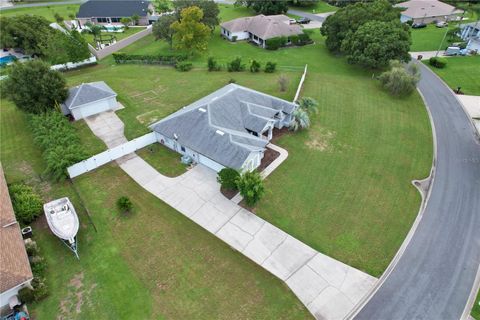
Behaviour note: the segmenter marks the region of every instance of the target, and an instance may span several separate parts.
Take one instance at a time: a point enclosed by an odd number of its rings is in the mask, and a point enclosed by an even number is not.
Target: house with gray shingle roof
[[[103,81],[98,82],[84,83],[78,86],[70,88],[68,97],[61,106],[63,114],[68,115],[72,115],[75,120],[78,120],[102,112],[110,110],[114,110],[118,108],[118,103],[116,99],[117,94]]]
[[[272,15],[266,16],[261,14],[253,17],[244,17],[231,20],[221,24],[221,35],[231,41],[242,40],[249,40],[254,42],[265,49],[266,40],[279,37],[287,37],[303,34],[303,28],[295,24],[290,24],[290,18],[285,15]]]
[[[81,4],[78,12],[76,16],[81,25],[83,25],[88,22],[93,24],[110,25],[122,25],[120,21],[123,18],[129,18],[135,15],[139,15],[138,25],[147,25],[152,23],[154,19],[152,15],[154,11],[154,6],[150,1],[142,0],[90,0]]]
[[[434,22],[458,20],[463,12],[448,4],[437,0],[411,0],[395,4],[394,6],[401,9],[401,22],[412,21],[415,23],[426,23],[426,24]]]
[[[150,126],[157,136],[157,140],[162,144],[182,154],[191,158],[194,162],[203,164],[217,171],[227,167],[243,171],[252,171],[260,165],[266,147],[273,135],[273,129],[287,127],[292,123],[293,113],[297,107],[296,104],[244,87],[234,84],[230,84],[185,107]]]

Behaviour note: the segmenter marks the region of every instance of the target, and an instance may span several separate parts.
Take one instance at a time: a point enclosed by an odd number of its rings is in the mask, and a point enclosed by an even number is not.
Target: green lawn
[[[67,5],[55,5],[43,7],[19,8],[0,11],[0,16],[13,16],[17,15],[30,14],[37,15],[45,17],[49,21],[55,22],[54,14],[57,13],[65,19],[69,19],[69,14],[76,14],[79,8],[79,4],[69,4]]]
[[[412,44],[410,50],[414,52],[423,51],[435,51],[439,49],[443,52],[451,43],[448,39],[448,37],[444,38],[447,28],[438,28],[433,24],[429,24],[426,28],[416,29],[411,28]],[[454,26],[452,23],[448,28],[453,28]]]
[[[28,129],[25,115],[7,101],[2,100],[0,106],[0,126],[1,132],[0,157],[8,182],[25,181],[33,186],[48,200],[63,196],[69,196],[76,208],[81,222],[79,237],[80,262],[53,236],[42,219],[34,223],[34,236],[48,262],[47,280],[50,291],[49,297],[40,303],[28,305],[35,319],[139,319],[247,319],[309,319],[310,315],[289,289],[273,276],[228,246],[140,187],[113,163],[74,180],[75,185],[88,208],[98,232],[94,230],[69,183],[50,183],[41,177],[45,165]],[[104,149],[103,143],[94,137],[85,125],[75,125],[80,131],[89,153]],[[119,214],[114,201],[126,194],[134,204],[134,211],[127,216]]]
[[[312,13],[321,13],[330,12],[338,10],[338,7],[332,6],[325,2],[320,0],[315,5],[311,6],[302,7],[296,6],[290,6],[291,9],[307,12]]]
[[[180,175],[186,172],[186,165],[182,164],[180,161],[181,156],[176,152],[158,143],[156,143],[135,152],[159,172],[164,175],[170,177],[175,177]]]
[[[447,58],[447,66],[443,69],[434,68],[430,66],[427,61],[423,62],[427,65],[443,79],[452,89],[457,89],[460,85],[462,93],[470,95],[480,95],[480,79],[478,75],[480,74],[480,56],[469,56],[467,57],[451,57]]]
[[[145,29],[144,27],[130,27],[130,28],[126,30],[123,32],[112,33],[106,32],[102,32],[102,35],[112,35],[116,37],[117,41],[119,41],[123,39],[141,31]],[[95,47],[96,45],[93,34],[87,33],[83,33],[84,38],[86,39],[88,43]]]

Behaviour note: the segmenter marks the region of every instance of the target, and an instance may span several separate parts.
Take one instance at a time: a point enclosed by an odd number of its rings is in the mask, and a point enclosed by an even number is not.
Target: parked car
[[[295,24],[298,22],[294,19],[289,19],[289,23],[290,25]]]
[[[302,24],[307,24],[311,22],[311,20],[309,18],[303,17],[299,19],[298,18],[297,23]]]
[[[462,49],[459,47],[449,47],[445,50],[444,55],[447,56],[456,56],[461,55],[459,56],[464,56],[467,54],[467,50],[466,49]]]
[[[412,28],[417,29],[421,28],[425,28],[427,25],[424,23],[413,23],[412,26]]]
[[[448,23],[444,21],[439,21],[441,22],[437,22],[436,25],[437,28],[443,28],[449,25],[448,24]]]

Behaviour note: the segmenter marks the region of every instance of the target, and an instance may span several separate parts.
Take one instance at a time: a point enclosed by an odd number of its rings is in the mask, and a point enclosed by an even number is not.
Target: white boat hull
[[[67,197],[63,197],[65,198],[58,199],[48,203],[44,204],[44,210],[49,227],[54,234],[61,239],[67,241],[71,245],[75,243],[75,237],[79,229],[79,222],[78,217],[75,210],[73,206]]]

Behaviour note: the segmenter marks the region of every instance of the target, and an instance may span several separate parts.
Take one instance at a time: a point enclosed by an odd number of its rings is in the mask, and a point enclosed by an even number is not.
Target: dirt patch
[[[84,284],[84,273],[82,272],[75,275],[70,281],[68,285],[68,293],[64,299],[60,301],[60,311],[56,319],[58,320],[71,319],[80,314],[83,305],[90,303],[89,298],[92,292],[95,288],[97,284],[93,284],[87,288]]]
[[[264,157],[262,158],[260,166],[256,169],[260,172],[261,172],[267,167],[276,159],[280,156],[280,153],[274,150],[267,147],[265,152],[264,153]]]
[[[321,152],[325,151],[329,151],[332,147],[331,143],[333,138],[335,137],[335,132],[325,129],[320,128],[312,132],[309,132],[309,137],[305,144],[309,149],[321,151]]]
[[[238,190],[229,189],[221,188],[220,191],[224,196],[230,200],[238,193]]]

